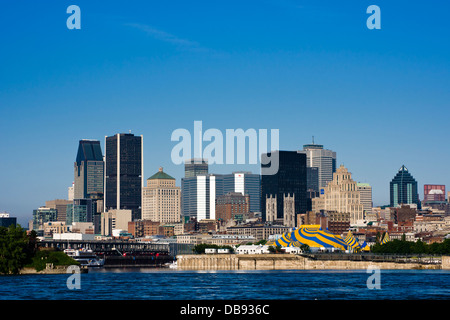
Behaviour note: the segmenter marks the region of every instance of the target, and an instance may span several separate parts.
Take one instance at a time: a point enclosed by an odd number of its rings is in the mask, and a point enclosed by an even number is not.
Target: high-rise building
[[[74,223],[87,222],[93,222],[93,218],[95,211],[95,202],[91,199],[74,199],[73,202],[67,205],[66,225],[70,225]]]
[[[11,225],[16,226],[17,224],[17,218],[15,217],[10,217],[10,214],[5,212],[1,213],[0,214],[0,227],[8,227]]]
[[[396,207],[402,204],[414,204],[419,205],[418,193],[417,182],[409,172],[407,168],[403,164],[394,178],[390,183],[390,207]]]
[[[359,191],[360,195],[360,203],[364,205],[363,206],[364,213],[371,213],[373,204],[372,199],[372,187],[367,183],[357,183],[357,190]]]
[[[132,210],[132,220],[141,219],[143,176],[143,137],[130,134],[118,134],[109,137],[105,137],[105,188],[104,211],[116,209]]]
[[[160,167],[158,172],[147,179],[147,187],[143,187],[143,196],[142,219],[163,223],[172,223],[181,221],[181,189],[175,185],[175,179],[163,171],[163,167]]]
[[[260,175],[249,172],[234,172],[231,174],[215,174],[199,175],[192,177],[184,177],[181,182],[182,206],[182,216],[200,219],[216,219],[216,198],[230,192],[234,192],[249,196],[250,212],[260,212]]]
[[[55,209],[48,208],[44,207],[40,207],[40,208],[33,210],[33,215],[32,226],[33,230],[37,231],[38,235],[42,236],[43,235],[44,227],[44,223],[49,222],[56,222],[57,220],[57,210]]]
[[[216,205],[215,207],[216,196],[224,194],[223,181],[223,175],[207,174],[209,175],[198,175],[194,177],[183,178],[181,183],[182,201],[182,217],[196,218],[197,220],[208,219],[216,219],[215,211]]]
[[[445,198],[446,194],[445,189],[445,185],[435,185],[425,184],[424,187],[424,202],[425,204],[438,203],[442,203],[446,201]]]
[[[307,167],[318,167],[318,185],[320,189],[325,188],[328,183],[333,179],[333,174],[336,170],[336,152],[323,148],[323,145],[316,144],[312,143],[313,144],[307,144],[303,146],[303,150],[299,151],[299,153],[304,153],[307,157]]]
[[[74,164],[74,199],[81,199],[90,198],[91,195],[98,194],[103,194],[104,190],[104,163],[100,143],[100,141],[94,140],[80,140],[76,160]]]
[[[189,178],[194,177],[200,175],[207,175],[208,173],[208,163],[206,159],[197,158],[193,158],[185,161],[185,178]]]
[[[276,202],[276,216],[275,220],[284,220],[284,203],[283,199],[288,196],[294,197],[294,211],[296,216],[301,213],[305,213],[307,208],[307,199],[306,186],[307,182],[306,161],[306,154],[295,151],[273,151],[262,156],[264,157],[277,157],[274,153],[278,153],[278,159],[279,164],[277,173],[270,175],[261,175],[261,207],[263,220],[266,221],[266,199],[272,197]],[[261,164],[262,169],[269,165]],[[295,216],[294,221],[297,221]]]
[[[351,174],[342,164],[333,175],[333,180],[329,182],[326,188],[321,192],[320,197],[312,199],[312,211],[315,213],[319,213],[322,211],[326,212],[349,213],[350,215],[350,223],[354,224],[359,220],[363,220],[363,211],[364,213],[363,205],[360,201],[360,193],[357,187],[357,183],[352,179]]]
[[[261,198],[261,179],[259,174],[255,174],[251,172],[241,171],[243,172],[233,172],[232,174],[228,174],[222,175],[223,181],[223,194],[232,193],[240,193],[243,195],[249,195],[249,200],[250,206],[249,208],[250,212],[262,212],[260,207],[261,203],[260,196]]]
[[[67,205],[72,204],[73,200],[72,201],[61,199],[56,199],[54,200],[46,201],[45,203],[45,207],[58,210],[57,211],[57,221],[66,222]]]

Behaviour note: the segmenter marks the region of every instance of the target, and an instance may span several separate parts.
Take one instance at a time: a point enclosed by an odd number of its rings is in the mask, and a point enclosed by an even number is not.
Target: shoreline
[[[399,262],[361,261],[347,260],[315,260],[308,257],[297,255],[277,254],[231,254],[227,255],[215,254],[205,255],[181,255],[177,256],[177,269],[182,270],[362,270],[371,267],[375,267],[381,269],[395,269],[400,270],[404,269],[419,270],[450,270],[450,256],[442,256],[441,262],[431,264],[408,262],[403,263]]]

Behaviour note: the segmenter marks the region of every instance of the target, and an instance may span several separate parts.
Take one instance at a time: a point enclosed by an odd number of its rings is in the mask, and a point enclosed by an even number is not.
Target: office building
[[[260,205],[260,175],[249,172],[234,172],[231,174],[217,174],[199,175],[192,177],[182,179],[181,183],[182,205],[182,217],[196,218],[197,220],[206,219],[216,219],[216,198],[227,193],[238,193],[249,196],[249,208],[250,212],[261,212]]]
[[[118,134],[105,138],[105,184],[104,211],[118,209],[131,210],[133,220],[141,218],[142,197],[143,177],[143,137],[130,134]]]
[[[100,141],[94,140],[80,140],[76,160],[74,164],[74,199],[85,199],[90,197],[95,194],[103,194],[104,190],[104,164],[103,157],[100,145]]]
[[[207,175],[208,173],[208,163],[206,159],[197,158],[193,158],[185,161],[185,178],[189,178],[194,177],[200,175]]]
[[[147,179],[147,187],[143,187],[143,196],[142,219],[149,220],[156,222],[165,223],[181,222],[181,189],[175,185],[175,179],[163,171],[163,167],[160,167],[158,172]]]
[[[249,196],[245,195],[240,192],[229,192],[228,194],[222,195],[216,197],[216,219],[221,221],[226,222],[230,220],[243,220],[242,217],[248,214],[250,209]]]
[[[36,231],[37,231],[38,235],[42,236],[43,234],[44,228],[44,224],[48,222],[56,222],[57,220],[57,210],[55,209],[48,208],[44,207],[40,207],[40,208],[33,210],[32,229]]]
[[[354,224],[363,219],[363,211],[364,213],[363,205],[360,201],[360,193],[357,187],[357,183],[352,179],[351,174],[342,164],[333,175],[333,180],[329,182],[326,188],[321,192],[320,197],[312,199],[312,211],[315,213],[319,213],[322,211],[327,212],[346,213],[350,213],[350,223]]]
[[[128,231],[128,223],[132,221],[132,210],[111,210],[109,211],[101,213],[101,235],[108,236],[112,236],[114,230],[123,230]]]
[[[46,201],[45,203],[45,207],[58,210],[57,211],[57,221],[64,222],[66,222],[66,218],[67,208],[68,205],[73,203],[73,199],[72,201],[61,199],[56,199],[54,200]]]
[[[255,174],[248,172],[243,171],[241,172],[233,172],[232,174],[228,174],[222,175],[223,181],[223,194],[232,193],[240,193],[243,195],[249,195],[249,208],[250,212],[261,212],[261,199],[260,201],[261,193],[261,179],[259,174]]]
[[[419,205],[417,182],[409,172],[407,168],[403,164],[394,178],[390,183],[390,207],[396,207],[402,204],[414,204]]]
[[[306,161],[306,154],[295,151],[274,151],[263,155],[265,157],[278,157],[279,164],[277,173],[270,175],[265,174],[261,176],[261,208],[263,221],[266,221],[266,198],[275,199],[276,203],[276,216],[274,220],[284,220],[284,197],[294,197],[294,209],[295,215],[306,212],[307,206],[307,198],[306,186],[307,182]],[[269,165],[261,164],[262,169]]]
[[[324,145],[314,144],[314,140],[312,144],[307,144],[303,146],[303,150],[299,151],[299,153],[304,153],[307,157],[307,167],[318,167],[318,185],[319,189],[325,188],[329,182],[333,179],[333,174],[336,170],[336,152],[326,149],[324,149]],[[311,179],[311,185],[314,189],[314,183]]]
[[[95,211],[95,202],[91,199],[74,199],[72,203],[67,205],[66,225],[70,225],[74,223],[80,223],[82,222],[89,223],[93,222],[93,218]]]
[[[216,196],[224,194],[223,181],[223,175],[207,174],[209,175],[200,175],[188,178],[183,178],[181,183],[182,193],[182,216],[196,219],[199,221],[205,219],[216,219],[215,208]]]
[[[5,212],[1,213],[0,214],[0,227],[8,227],[11,225],[16,226],[17,224],[17,218],[15,217],[10,217],[10,214]]]
[[[72,186],[68,187],[68,199],[69,201],[73,201],[74,197],[74,183],[73,181]]]
[[[446,193],[445,189],[445,185],[435,185],[425,184],[424,187],[424,203],[427,204],[431,204],[442,203],[446,201],[445,199]]]
[[[367,183],[357,183],[357,190],[359,191],[360,195],[360,203],[364,205],[363,206],[364,214],[369,213],[372,211],[373,202],[372,201],[372,187]]]

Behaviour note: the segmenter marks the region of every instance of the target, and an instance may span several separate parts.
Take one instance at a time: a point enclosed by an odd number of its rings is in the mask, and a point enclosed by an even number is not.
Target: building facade
[[[104,190],[104,164],[103,157],[100,145],[100,141],[94,140],[80,140],[76,160],[74,164],[74,199],[82,199],[89,198],[93,194],[103,194]]]
[[[316,213],[323,211],[327,212],[332,211],[339,213],[350,213],[350,223],[355,224],[358,220],[362,220],[364,218],[363,211],[364,213],[363,205],[360,201],[360,193],[357,187],[357,183],[352,179],[351,174],[342,164],[333,175],[333,180],[329,182],[322,195],[322,192],[320,196],[321,197],[312,199],[312,211]]]
[[[147,179],[147,187],[143,187],[143,196],[142,219],[163,223],[173,223],[181,221],[181,189],[175,185],[175,179],[164,172],[162,166],[157,173]]]
[[[329,182],[333,179],[333,174],[336,170],[336,152],[332,151],[333,150],[324,149],[322,145],[311,143],[313,144],[307,144],[303,146],[303,150],[298,152],[306,154],[307,158],[307,167],[318,167],[318,185],[319,189],[325,188]]]
[[[359,191],[360,195],[360,202],[363,204],[364,214],[369,213],[372,211],[373,202],[372,201],[372,187],[367,183],[357,183],[357,190]]]
[[[436,203],[442,203],[446,201],[445,197],[446,195],[445,185],[435,185],[425,184],[424,187],[424,202],[425,204]]]
[[[118,134],[105,138],[105,188],[104,211],[115,209],[131,210],[133,220],[141,218],[143,175],[143,137],[135,135],[131,134]]]
[[[185,178],[189,178],[198,176],[199,175],[207,175],[208,173],[208,161],[205,159],[197,158],[193,158],[185,161]]]
[[[278,153],[278,159],[279,164],[277,173],[270,175],[263,174],[261,177],[261,205],[263,221],[267,221],[266,212],[266,199],[271,197],[276,199],[276,216],[275,220],[284,219],[284,204],[283,200],[285,196],[294,196],[295,199],[294,206],[295,215],[306,212],[307,208],[307,197],[306,186],[307,182],[306,161],[306,154],[295,151],[274,151],[263,155],[263,157],[277,157],[274,153]],[[262,170],[267,165],[263,164],[261,166]]]
[[[230,193],[216,197],[216,219],[221,221],[226,222],[230,220],[237,220],[236,216],[248,214],[250,209],[249,196],[243,194],[239,192],[228,192]]]
[[[390,183],[390,207],[396,207],[402,204],[414,204],[419,205],[418,191],[417,182],[409,172],[407,168],[403,164],[394,178]]]

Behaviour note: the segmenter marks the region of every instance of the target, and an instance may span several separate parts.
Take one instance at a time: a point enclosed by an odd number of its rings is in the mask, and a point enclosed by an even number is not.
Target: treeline
[[[26,231],[18,225],[16,226],[12,225],[7,228],[5,227],[0,227],[0,274],[10,275],[13,274],[18,274],[22,268],[27,267],[34,268],[38,271],[43,270],[47,263],[52,263],[55,265],[79,265],[79,263],[61,251],[43,250],[38,250],[38,241],[36,232],[32,230],[28,236]]]
[[[378,243],[372,246],[371,252],[375,253],[396,254],[429,254],[446,255],[450,254],[450,239],[446,239],[441,243],[436,243],[428,244],[419,240],[415,242],[400,240],[395,239],[384,244],[380,244]]]
[[[12,225],[7,228],[5,227],[0,227],[0,274],[16,274],[27,264],[32,262],[32,260],[36,253],[37,249],[37,241],[36,234],[33,230],[28,236],[26,231],[18,225]]]

